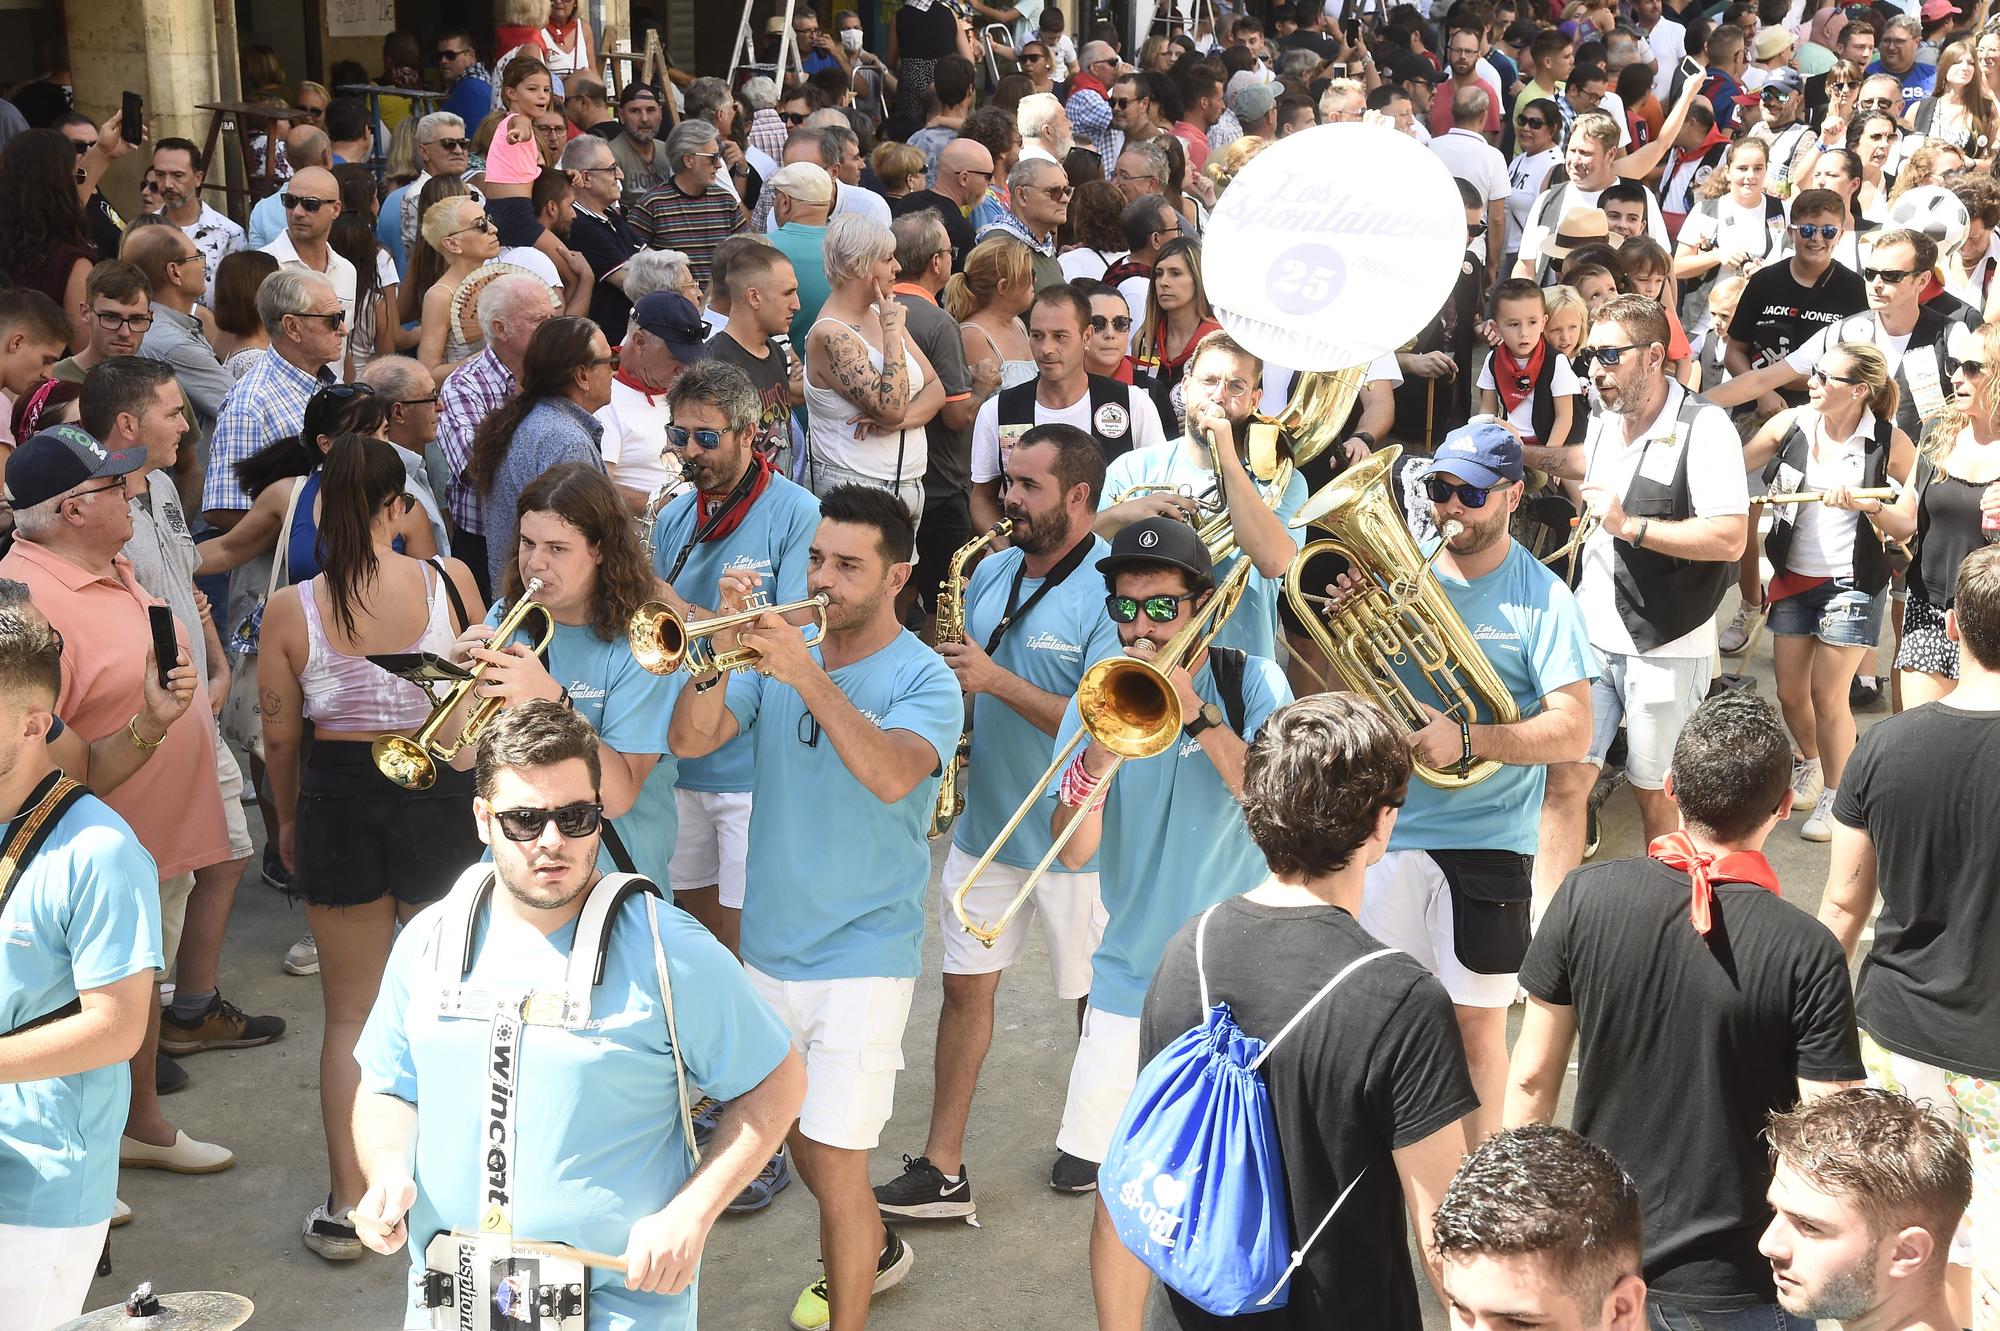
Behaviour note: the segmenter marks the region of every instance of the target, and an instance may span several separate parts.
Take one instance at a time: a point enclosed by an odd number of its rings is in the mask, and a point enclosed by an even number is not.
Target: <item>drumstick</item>
[[[619,1256],[578,1248],[555,1242],[516,1239],[508,1244],[512,1251],[525,1254],[555,1256],[577,1261],[585,1266],[624,1273],[628,1271],[627,1261]],[[347,1214],[348,1224],[357,1226],[362,1219],[357,1211],[351,1209]],[[453,1235],[462,1235],[463,1231],[453,1231]]]
[[[1826,493],[1814,491],[1793,492],[1770,494],[1754,497],[1752,502],[1766,504],[1800,504],[1826,501]],[[1855,488],[1848,492],[1852,498],[1886,500],[1896,498],[1900,492],[1896,487]]]

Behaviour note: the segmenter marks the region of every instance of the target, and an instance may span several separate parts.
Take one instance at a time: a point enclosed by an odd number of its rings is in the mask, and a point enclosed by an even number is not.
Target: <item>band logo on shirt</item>
[[[1050,651],[1080,657],[1083,648],[1079,645],[1067,642],[1056,635],[1048,632],[1039,632],[1026,639],[1026,645],[1029,650],[1040,651]]]
[[[495,1013],[489,1047],[488,1092],[484,1164],[486,1175],[486,1202],[479,1227],[483,1233],[511,1232],[511,1162],[516,1060],[520,1029],[517,1017],[504,1011]]]

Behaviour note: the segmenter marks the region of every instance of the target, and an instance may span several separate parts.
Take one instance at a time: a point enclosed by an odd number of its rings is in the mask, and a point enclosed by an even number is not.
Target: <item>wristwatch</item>
[[[1204,731],[1210,728],[1222,725],[1225,718],[1218,704],[1212,703],[1204,703],[1194,718],[1184,725],[1184,734],[1189,738],[1196,738]]]

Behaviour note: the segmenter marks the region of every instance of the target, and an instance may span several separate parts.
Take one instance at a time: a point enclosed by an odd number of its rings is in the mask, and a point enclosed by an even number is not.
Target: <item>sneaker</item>
[[[723,1103],[709,1097],[705,1097],[690,1109],[690,1120],[691,1136],[698,1152],[706,1154],[711,1140],[718,1126]]]
[[[789,1185],[792,1175],[785,1149],[781,1146],[759,1173],[726,1208],[729,1213],[740,1214],[758,1211],[768,1206],[779,1192]]]
[[[1878,710],[1884,705],[1884,694],[1879,681],[1871,677],[1857,676],[1850,682],[1849,695],[1850,710],[1855,712]]]
[[[1836,789],[1823,789],[1814,805],[1812,813],[1800,830],[1801,838],[1810,842],[1821,843],[1830,842],[1832,833],[1832,822],[1831,809],[1837,794]]]
[[[354,1261],[362,1257],[366,1251],[354,1227],[334,1218],[330,1213],[330,1198],[316,1206],[307,1218],[303,1227],[303,1240],[306,1247],[325,1259],[331,1261]]]
[[[281,962],[281,968],[285,973],[297,976],[308,976],[318,974],[320,967],[315,938],[309,931],[301,940],[290,947]]]
[[[1741,603],[1731,621],[1720,632],[1718,646],[1723,655],[1736,655],[1744,652],[1749,642],[1752,628],[1764,610],[1761,605]]]
[[[1099,1164],[1059,1151],[1050,1176],[1050,1187],[1059,1192],[1078,1194],[1091,1193],[1097,1191],[1097,1178]]]
[[[277,1016],[248,1016],[217,993],[202,1016],[192,1021],[185,1021],[174,1016],[171,1010],[163,1011],[159,1045],[163,1052],[182,1056],[212,1049],[242,1049],[268,1044],[284,1034],[287,1024]]]
[[[130,1223],[134,1217],[133,1209],[120,1198],[115,1198],[113,1211],[109,1223],[109,1228],[117,1228]]]
[[[878,1260],[877,1274],[871,1290],[878,1294],[894,1286],[906,1276],[913,1263],[913,1251],[894,1230],[886,1227],[887,1240]],[[789,1317],[790,1325],[798,1331],[818,1331],[830,1323],[826,1278],[822,1276],[803,1290]]]
[[[279,891],[289,893],[293,890],[294,878],[293,872],[285,867],[274,845],[267,845],[262,859],[261,876],[265,884]]]
[[[938,1219],[972,1216],[976,1211],[969,1185],[969,1171],[964,1171],[956,1181],[948,1181],[941,1171],[925,1157],[911,1157],[904,1155],[905,1170],[900,1176],[874,1189],[880,1212],[909,1219]]]
[[[189,1084],[190,1076],[176,1061],[161,1053],[156,1056],[155,1090],[157,1095],[164,1096],[183,1090]]]
[[[1792,773],[1792,810],[1797,811],[1814,808],[1824,789],[1822,769],[1819,759],[1795,761]]]

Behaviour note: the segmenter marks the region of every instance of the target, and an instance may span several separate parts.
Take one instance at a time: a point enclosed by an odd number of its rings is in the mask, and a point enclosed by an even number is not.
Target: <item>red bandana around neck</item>
[[[1531,395],[1534,383],[1542,371],[1548,348],[1547,339],[1539,339],[1526,362],[1517,361],[1504,342],[1494,348],[1494,379],[1497,392],[1503,404],[1503,415],[1512,413],[1519,403]]]
[[[753,453],[749,485],[733,508],[707,529],[703,539],[704,543],[725,538],[736,530],[764,490],[769,486],[774,470],[771,461],[761,453]],[[697,527],[707,523],[716,516],[718,509],[732,497],[735,490],[715,493],[699,491],[697,502]]]
[[[1686,830],[1680,830],[1657,837],[1648,846],[1648,857],[1690,876],[1690,918],[1697,933],[1706,938],[1712,927],[1711,908],[1714,882],[1752,883],[1778,895],[1780,891],[1777,875],[1762,852],[1738,851],[1718,855],[1698,849]]]
[[[657,390],[629,374],[625,366],[621,365],[614,372],[614,379],[646,397],[648,405],[655,405],[655,399],[664,394],[665,389]]]

